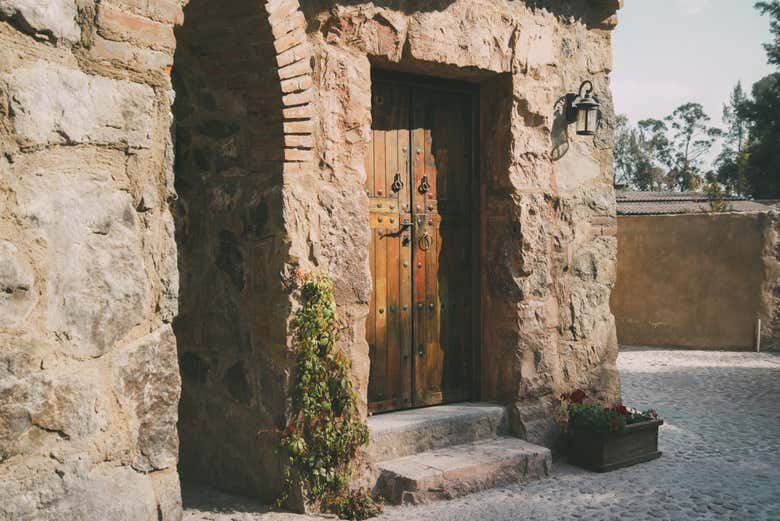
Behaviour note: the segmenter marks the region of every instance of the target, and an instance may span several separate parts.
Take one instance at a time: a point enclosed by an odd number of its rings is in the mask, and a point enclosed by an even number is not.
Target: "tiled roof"
[[[706,213],[712,212],[709,198],[706,193],[690,192],[647,192],[619,190],[616,193],[618,215],[662,215],[673,214]],[[727,197],[725,201],[729,212],[766,212],[775,208],[753,201],[736,197]]]

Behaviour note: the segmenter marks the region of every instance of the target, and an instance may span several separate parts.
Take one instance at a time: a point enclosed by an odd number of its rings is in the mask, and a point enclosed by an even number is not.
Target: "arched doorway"
[[[179,198],[174,208],[181,284],[179,314],[174,324],[178,344],[182,383],[179,424],[181,480],[202,481],[222,489],[273,500],[280,484],[275,438],[260,433],[285,426],[285,394],[288,359],[285,345],[288,299],[278,282],[288,256],[282,213],[282,179],[285,157],[285,121],[283,117],[283,90],[297,92],[307,85],[285,86],[280,80],[277,36],[288,36],[294,28],[289,22],[291,13],[271,17],[261,3],[244,0],[217,3],[206,0],[192,0],[185,10],[185,23],[178,31],[173,76],[176,99],[173,109],[175,141],[175,184]],[[272,29],[273,22],[288,24],[280,29]]]

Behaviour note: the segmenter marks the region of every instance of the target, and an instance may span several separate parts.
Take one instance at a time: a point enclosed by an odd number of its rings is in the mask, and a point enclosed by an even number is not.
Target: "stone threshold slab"
[[[461,403],[387,413],[370,417],[368,423],[370,434],[369,452],[375,461],[382,461],[454,445],[462,444],[488,438],[493,438],[507,431],[506,409],[500,405],[484,403]]]
[[[486,440],[443,448],[379,463],[380,477],[377,484],[376,492],[392,504],[416,504],[456,497],[506,484],[541,479],[549,476],[552,468],[552,459],[550,450],[516,438],[500,437]]]

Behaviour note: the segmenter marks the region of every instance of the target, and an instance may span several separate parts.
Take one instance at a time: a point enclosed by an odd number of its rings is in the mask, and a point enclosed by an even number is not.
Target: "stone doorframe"
[[[617,346],[608,299],[613,277],[614,213],[611,182],[611,100],[609,96],[609,35],[615,7],[610,3],[603,18],[594,6],[538,9],[525,6],[454,0],[396,10],[367,2],[319,11],[304,3],[312,48],[316,49],[315,85],[318,90],[316,161],[302,177],[326,195],[325,209],[303,203],[312,188],[289,187],[306,211],[296,217],[317,232],[308,235],[303,225],[293,232],[292,256],[304,267],[323,267],[336,278],[340,308],[349,326],[343,344],[353,362],[353,377],[365,401],[370,364],[364,326],[370,292],[368,261],[367,200],[363,195],[364,159],[370,140],[371,68],[480,83],[480,129],[481,227],[492,231],[481,239],[482,337],[480,379],[481,398],[515,404],[522,402],[542,403],[538,413],[545,437],[552,427],[550,406],[561,390],[581,385],[598,391],[607,400],[620,394],[615,362]],[[554,106],[561,95],[576,88],[585,77],[593,79],[601,95],[606,121],[595,140],[571,137]],[[517,432],[527,429],[519,419]],[[582,50],[574,52],[575,40]]]

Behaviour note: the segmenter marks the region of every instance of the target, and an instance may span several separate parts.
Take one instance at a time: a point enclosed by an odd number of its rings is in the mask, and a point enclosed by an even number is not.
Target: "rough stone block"
[[[117,386],[117,395],[132,421],[137,437],[137,445],[132,464],[135,469],[145,472],[175,466],[178,453],[178,438],[176,428],[181,383],[176,346],[176,340],[170,325],[166,324],[154,332],[118,350],[112,357],[114,380]]]
[[[284,161],[294,161],[305,162],[310,161],[313,157],[312,150],[286,148],[284,152]]]
[[[181,25],[184,20],[184,16],[182,6],[180,0],[114,0],[115,2],[135,10],[144,16],[163,23]]]
[[[285,136],[284,141],[286,146],[289,147],[308,148],[310,149],[314,147],[314,138],[310,135],[291,135],[293,134]]]
[[[70,340],[76,353],[88,356],[97,356],[105,352],[143,319],[149,306],[150,288],[144,265],[139,229],[131,195],[115,186],[109,171],[95,172],[90,165],[76,164],[37,169],[19,179],[15,186],[20,210],[19,218],[34,239],[43,245],[43,261],[47,274],[46,300],[48,304],[46,314],[48,327]]]
[[[489,439],[495,438],[500,434],[506,433],[508,428],[505,408],[501,405],[481,403],[462,403],[426,408],[401,411],[369,417],[370,442],[367,451],[375,460],[380,461],[400,458],[427,451]]]
[[[431,62],[446,63],[462,67],[475,67],[496,72],[510,72],[513,52],[510,47],[516,28],[513,24],[506,23],[500,10],[477,6],[472,2],[464,2],[455,10],[423,12],[412,18],[409,23],[407,39],[411,55],[420,60]],[[430,30],[435,27],[435,31]]]
[[[112,61],[116,60],[136,70],[155,70],[167,72],[173,66],[173,57],[170,53],[155,51],[144,48],[140,48],[125,42],[119,42],[113,41],[97,36],[93,45],[90,49],[90,53],[96,58],[101,60]]]
[[[306,119],[314,117],[314,109],[312,105],[306,104],[308,105],[303,105],[294,107],[290,107],[283,109],[283,115],[284,119]]]
[[[299,44],[278,54],[277,59],[277,63],[278,67],[284,67],[298,61],[310,57],[310,51],[306,44]]]
[[[81,32],[76,20],[78,12],[75,0],[0,0],[0,19],[10,19],[24,30],[38,37],[58,41],[62,40],[72,43],[79,42]]]
[[[150,474],[158,504],[158,516],[157,521],[181,521],[182,515],[182,502],[180,482],[178,473],[176,468],[172,468],[164,471],[156,472]]]
[[[175,238],[175,223],[171,212],[166,207],[161,216],[162,224],[161,237],[159,241],[161,246],[160,257],[160,279],[162,287],[162,293],[159,304],[160,318],[166,322],[171,322],[178,313],[179,295],[180,286],[179,281],[178,258],[178,247]]]
[[[301,28],[281,36],[277,36],[274,42],[275,51],[280,54],[296,46],[300,46],[306,42],[306,32]]]
[[[309,89],[302,92],[294,93],[287,94],[282,97],[282,102],[285,107],[289,107],[303,104],[308,103],[312,101],[314,97],[313,90]]]
[[[450,499],[478,491],[515,482],[521,482],[546,478],[550,475],[552,468],[552,458],[549,450],[515,438],[496,438],[462,445],[458,445],[382,462],[378,465],[381,473],[375,491],[392,503],[418,504],[443,499]]]
[[[0,241],[0,326],[9,326],[14,325],[25,319],[37,300],[35,292],[33,275],[31,269],[21,257],[15,245],[6,241]]]
[[[313,130],[313,123],[309,120],[303,120],[301,121],[290,121],[284,122],[283,126],[285,134],[311,134]]]
[[[282,79],[295,78],[306,74],[310,74],[312,71],[309,61],[305,59],[283,67],[278,70],[279,78]]]
[[[275,38],[280,38],[288,33],[300,28],[301,29],[305,28],[307,24],[304,16],[302,12],[296,10],[293,14],[285,18],[276,21],[276,23],[271,26],[273,34]]]
[[[275,24],[294,13],[299,9],[300,5],[298,0],[282,0],[267,6],[267,10],[269,14],[268,19],[271,25]]]
[[[281,89],[283,93],[290,93],[298,91],[303,91],[309,89],[312,85],[312,79],[310,75],[306,75],[288,79],[283,79],[281,82]]]
[[[154,93],[150,87],[125,81],[112,80],[85,74],[79,71],[40,61],[31,66],[0,77],[7,86],[15,131],[25,145],[69,144],[80,143],[111,144],[126,144],[132,147],[148,148],[151,144],[151,136]]]
[[[2,348],[7,353],[4,357],[7,362],[17,364],[13,372],[0,372],[2,383],[0,387],[0,460],[19,454],[31,453],[42,447],[55,445],[63,440],[77,441],[91,437],[106,427],[108,423],[107,405],[104,400],[105,392],[100,387],[97,379],[90,379],[72,368],[61,374],[30,367],[25,370],[17,365],[25,362],[23,349],[28,349],[42,339],[29,339],[21,340],[4,338]],[[38,353],[29,359],[41,359]]]
[[[158,509],[151,478],[124,466],[117,466],[111,463],[94,463],[86,453],[63,457],[44,457],[11,463],[0,467],[0,497],[5,498],[0,504],[0,519],[8,520],[33,519],[43,521],[100,520],[123,521],[158,521]]]
[[[98,33],[111,40],[136,42],[156,49],[167,50],[175,49],[176,41],[172,24],[160,23],[144,17],[132,14],[105,3],[99,5],[97,19]]]

